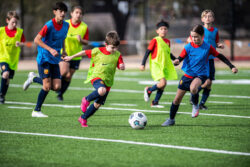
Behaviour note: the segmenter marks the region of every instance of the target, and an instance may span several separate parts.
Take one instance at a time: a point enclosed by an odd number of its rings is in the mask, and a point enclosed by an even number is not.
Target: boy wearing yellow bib
[[[159,101],[164,91],[164,89],[167,83],[167,80],[176,80],[177,78],[177,74],[173,64],[171,60],[175,60],[175,57],[171,54],[170,49],[170,42],[166,37],[168,31],[169,25],[168,23],[164,21],[160,21],[156,26],[157,29],[156,32],[159,35],[153,39],[150,43],[143,59],[140,69],[143,71],[145,70],[145,65],[148,57],[150,54],[150,60],[149,62],[151,75],[154,81],[158,81],[160,82],[156,84],[151,87],[146,87],[144,90],[144,99],[147,103],[149,101],[151,93],[157,90],[157,92],[155,98],[151,103],[151,107],[154,107],[163,108],[163,106],[159,105]]]
[[[65,21],[69,23],[69,28],[67,36],[65,40],[65,49],[67,56],[71,56],[81,51],[82,51],[83,45],[87,45],[88,43],[89,36],[88,27],[85,23],[81,21],[83,14],[83,10],[81,6],[75,6],[72,8],[71,15],[71,19]],[[62,76],[61,81],[61,88],[62,89],[57,92],[58,94],[57,98],[59,101],[63,101],[63,95],[67,89],[70,84],[71,80],[72,77],[75,72],[75,71],[79,69],[80,62],[82,58],[81,57],[77,57],[68,62],[62,61],[59,63],[61,75]]]
[[[17,68],[21,49],[20,46],[24,46],[25,38],[23,34],[23,29],[16,27],[17,25],[17,21],[20,19],[15,11],[9,11],[6,18],[7,26],[3,27],[0,27],[0,61],[1,73],[2,79],[1,79],[0,100],[0,104],[3,104],[5,101],[5,96],[7,92],[9,84],[9,79],[13,79],[15,71]]]
[[[82,98],[81,109],[83,113],[78,120],[82,127],[88,127],[87,123],[87,119],[91,116],[97,111],[99,107],[105,103],[107,96],[114,81],[114,76],[117,68],[121,70],[125,70],[125,66],[122,57],[121,53],[117,49],[118,45],[119,47],[120,42],[118,34],[114,31],[110,31],[106,36],[105,43],[105,47],[95,48],[91,50],[84,50],[72,56],[68,56],[64,57],[64,61],[69,61],[74,58],[87,55],[91,59],[90,66],[88,73],[87,79],[85,83],[91,82],[95,90],[87,96]],[[91,101],[95,102],[89,106]]]

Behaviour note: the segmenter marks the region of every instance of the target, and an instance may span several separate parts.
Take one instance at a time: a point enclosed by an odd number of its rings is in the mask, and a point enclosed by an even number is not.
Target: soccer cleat
[[[23,89],[24,91],[28,89],[28,88],[33,82],[34,77],[36,77],[36,74],[34,72],[30,72],[28,75],[28,79],[24,82],[23,87]]]
[[[87,122],[87,120],[86,120],[82,118],[81,119],[81,115],[78,120],[82,127],[88,127]]]
[[[32,113],[32,117],[47,117],[49,116],[44,114],[40,111],[33,111]]]
[[[59,101],[63,101],[63,96],[61,95],[57,95],[58,102]]]
[[[163,105],[159,105],[159,103],[154,101],[152,101],[151,106],[153,108],[164,108],[164,106]]]
[[[0,95],[0,104],[4,104],[5,102],[5,98],[1,93]]]
[[[170,119],[170,118],[166,120],[161,126],[173,126],[175,124],[175,120],[174,119]]]
[[[207,106],[203,105],[205,104],[200,104],[199,107],[200,110],[207,110],[208,109]]]
[[[81,109],[83,113],[85,113],[87,109],[88,105],[89,107],[90,102],[85,99],[87,98],[83,97],[81,104]]]
[[[199,113],[199,106],[197,105],[193,105],[192,114],[192,118],[198,117]]]
[[[151,92],[149,94],[148,88],[150,87],[145,87],[144,92],[144,98],[145,102],[148,102],[150,98]]]

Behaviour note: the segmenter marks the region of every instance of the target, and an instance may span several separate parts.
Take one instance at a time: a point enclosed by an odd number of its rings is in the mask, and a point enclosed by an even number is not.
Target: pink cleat
[[[88,127],[87,122],[87,120],[81,118],[81,115],[78,120],[80,123],[82,127]]]
[[[83,97],[81,104],[81,109],[83,113],[85,113],[87,109],[88,105],[89,107],[90,102],[85,99],[87,98]]]

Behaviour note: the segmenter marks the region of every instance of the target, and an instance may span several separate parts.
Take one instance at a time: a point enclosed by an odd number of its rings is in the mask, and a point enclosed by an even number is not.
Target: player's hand
[[[125,70],[125,65],[124,64],[120,64],[119,67],[120,70]]]
[[[141,71],[144,71],[145,69],[145,65],[141,65],[140,68]]]
[[[64,50],[62,53],[62,56],[61,57],[63,58],[67,56],[67,54]]]
[[[217,48],[224,49],[224,44],[220,43],[217,43]]]
[[[239,72],[238,71],[238,70],[235,66],[233,69],[232,67],[232,72],[235,73]]]
[[[176,66],[180,64],[180,63],[179,59],[175,59],[173,62],[174,65]]]
[[[80,43],[81,41],[81,36],[79,35],[77,35],[77,39]]]
[[[22,46],[20,45],[22,44],[18,41],[16,41],[16,47]]]
[[[69,61],[72,60],[72,56],[65,56],[67,57],[63,57],[64,62],[65,61]]]
[[[55,49],[52,48],[48,51],[55,57],[59,55],[57,51]]]

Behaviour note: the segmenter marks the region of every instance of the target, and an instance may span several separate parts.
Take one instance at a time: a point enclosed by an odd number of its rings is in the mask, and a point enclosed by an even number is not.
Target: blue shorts
[[[198,76],[193,78],[189,78],[185,76],[182,76],[181,80],[179,82],[178,88],[182,90],[189,91],[190,91],[190,86],[192,81],[196,78],[200,78],[202,82],[202,84],[206,81],[207,77],[205,76]]]
[[[211,80],[215,80],[215,70],[214,59],[209,59],[209,77],[207,77]]]
[[[45,78],[60,79],[61,79],[60,69],[58,64],[51,64],[47,62],[46,62],[42,64],[38,64],[38,70],[40,78],[44,79]]]
[[[9,68],[9,64],[5,62],[1,62],[0,64],[1,72],[1,76],[3,73],[4,72],[8,71],[9,73],[9,79],[13,79],[15,72],[15,71]]]
[[[79,69],[80,61],[82,60],[72,60],[68,63],[70,63],[70,69],[73,69],[78,70]]]
[[[107,88],[107,87],[101,79],[99,79],[93,82],[93,87],[97,90],[99,89],[97,88],[103,87]],[[106,91],[106,94],[103,96],[101,96],[94,101],[99,104],[104,105],[107,97],[109,93],[109,91]]]

